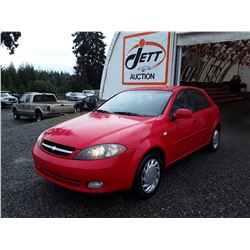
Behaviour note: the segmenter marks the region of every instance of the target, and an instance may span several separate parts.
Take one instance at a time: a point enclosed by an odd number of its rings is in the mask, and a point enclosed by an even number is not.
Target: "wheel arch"
[[[162,161],[163,165],[164,168],[166,164],[166,154],[163,149],[159,146],[154,146],[150,148],[145,152],[145,153],[142,158],[141,161],[149,154],[151,153],[155,153],[158,154]]]
[[[36,107],[34,112],[35,114],[39,112],[43,115],[41,108],[37,107]]]

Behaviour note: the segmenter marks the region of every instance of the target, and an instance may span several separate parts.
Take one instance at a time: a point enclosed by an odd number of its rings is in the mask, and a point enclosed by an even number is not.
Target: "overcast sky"
[[[76,61],[75,55],[72,53],[73,39],[71,35],[75,32],[73,30],[72,33],[60,31],[36,31],[35,32],[29,31],[21,31],[22,35],[18,40],[19,44],[18,48],[15,51],[15,55],[10,55],[5,47],[0,47],[0,64],[7,67],[12,61],[16,68],[20,65],[28,63],[34,65],[35,69],[52,70],[73,73],[73,66],[75,65]],[[107,45],[106,50],[106,54],[112,38],[115,32],[107,31],[109,32],[102,31],[106,37],[104,41]]]

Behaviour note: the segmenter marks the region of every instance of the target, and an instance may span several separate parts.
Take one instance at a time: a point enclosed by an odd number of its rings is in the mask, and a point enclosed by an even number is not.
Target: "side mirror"
[[[188,109],[177,109],[175,113],[174,114],[174,118],[176,119],[183,118],[187,118],[192,116],[192,111]]]

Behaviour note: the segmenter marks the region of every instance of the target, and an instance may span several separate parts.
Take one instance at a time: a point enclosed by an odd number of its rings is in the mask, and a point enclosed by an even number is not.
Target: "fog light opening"
[[[98,189],[102,187],[103,186],[103,182],[89,182],[87,186],[89,189]]]

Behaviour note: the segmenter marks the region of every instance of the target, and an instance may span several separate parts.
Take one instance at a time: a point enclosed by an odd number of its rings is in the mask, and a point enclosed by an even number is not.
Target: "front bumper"
[[[130,189],[132,186],[133,180],[133,176],[129,170],[128,164],[131,164],[130,159],[132,159],[132,152],[127,151],[120,155],[112,158],[100,160],[76,160],[63,157],[58,157],[44,151],[36,145],[32,149],[32,154],[35,164],[35,171],[44,178],[56,184],[69,189],[82,192],[91,193],[103,193],[116,191]],[[88,188],[88,182],[103,182],[103,186],[98,189],[92,189]]]
[[[0,102],[4,105],[14,105],[12,104],[17,102],[15,101],[13,101],[3,100]]]

